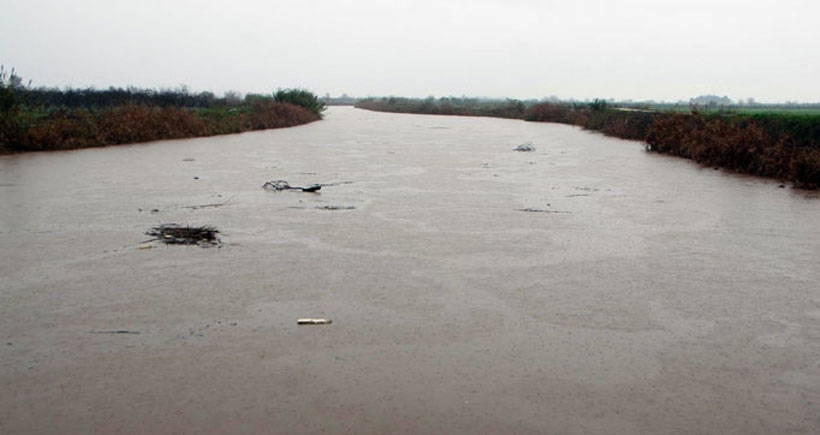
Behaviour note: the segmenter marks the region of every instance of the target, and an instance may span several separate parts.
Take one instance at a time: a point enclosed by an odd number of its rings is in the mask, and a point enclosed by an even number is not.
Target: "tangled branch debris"
[[[193,227],[174,224],[164,224],[153,228],[145,234],[156,237],[154,238],[166,244],[198,245],[203,246],[217,245],[221,242],[215,235],[220,232],[214,227],[210,226]]]
[[[315,184],[308,186],[301,187],[299,186],[291,186],[287,181],[283,180],[275,180],[266,182],[262,187],[268,190],[282,191],[283,190],[300,190],[304,192],[315,192],[321,189],[322,185],[320,184]]]

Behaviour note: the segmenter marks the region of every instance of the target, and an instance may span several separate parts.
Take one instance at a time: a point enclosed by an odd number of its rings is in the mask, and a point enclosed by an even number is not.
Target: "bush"
[[[795,137],[787,130],[773,127],[765,122],[758,125],[759,120],[743,117],[729,118],[720,116],[665,114],[656,117],[647,134],[646,141],[650,150],[691,159],[704,165],[717,166],[740,172],[791,181],[797,187],[820,188],[820,149],[814,146],[795,146]]]
[[[563,103],[539,103],[531,106],[525,111],[525,118],[527,121],[548,122],[552,122],[568,124],[577,124],[578,114],[571,105]]]
[[[320,99],[314,94],[306,90],[300,89],[279,89],[274,94],[274,101],[281,103],[289,103],[306,109],[317,116],[321,117],[321,113],[326,109],[326,105],[324,101]]]

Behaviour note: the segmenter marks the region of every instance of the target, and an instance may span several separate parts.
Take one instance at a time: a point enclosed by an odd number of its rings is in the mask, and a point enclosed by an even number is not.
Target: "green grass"
[[[776,114],[797,115],[820,116],[820,108],[808,107],[810,108],[791,108],[787,107],[781,108],[748,108],[742,107],[737,109],[737,112],[743,114]]]

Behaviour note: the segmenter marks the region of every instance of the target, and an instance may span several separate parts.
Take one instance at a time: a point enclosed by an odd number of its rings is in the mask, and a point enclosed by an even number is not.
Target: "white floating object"
[[[297,324],[300,325],[312,325],[329,324],[333,323],[331,319],[321,318],[301,318],[297,320]]]

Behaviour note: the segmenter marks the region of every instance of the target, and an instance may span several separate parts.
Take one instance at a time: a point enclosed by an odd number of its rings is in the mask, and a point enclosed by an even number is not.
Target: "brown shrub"
[[[579,125],[583,122],[584,116],[574,110],[572,106],[567,104],[553,103],[538,103],[527,108],[524,114],[524,119],[529,121],[550,122]]]
[[[268,101],[259,101],[241,110],[212,110],[199,117],[192,111],[171,106],[158,108],[130,104],[106,109],[96,113],[81,109],[68,111],[62,110],[44,116],[35,122],[26,130],[22,140],[8,151],[64,150],[89,147],[206,136],[246,131],[295,126],[318,120],[320,117],[304,108],[287,103]]]
[[[159,109],[133,105],[127,105],[105,110],[98,115],[101,139],[107,144],[118,144],[142,142],[166,139],[173,139],[204,136],[211,134],[205,121],[196,117],[191,111],[174,107],[167,107]]]
[[[813,148],[799,148],[795,153],[791,159],[789,168],[791,176],[791,180],[797,187],[815,189],[820,188],[820,150]]]
[[[20,151],[59,150],[64,150],[100,146],[105,144],[100,140],[98,126],[93,115],[83,109],[73,111],[58,111],[37,122],[27,131]]]
[[[721,167],[744,173],[790,181],[799,187],[815,188],[820,187],[820,150],[813,148],[792,146],[790,135],[780,135],[776,137],[753,122],[735,122],[725,118],[697,115],[665,114],[657,117],[649,129],[646,139],[647,148],[653,151],[689,158],[705,165]]]
[[[283,103],[267,101],[261,101],[253,103],[251,112],[248,116],[248,121],[249,129],[253,130],[257,130],[288,127],[308,123],[319,119],[319,117],[313,113],[302,107],[287,103]]]

